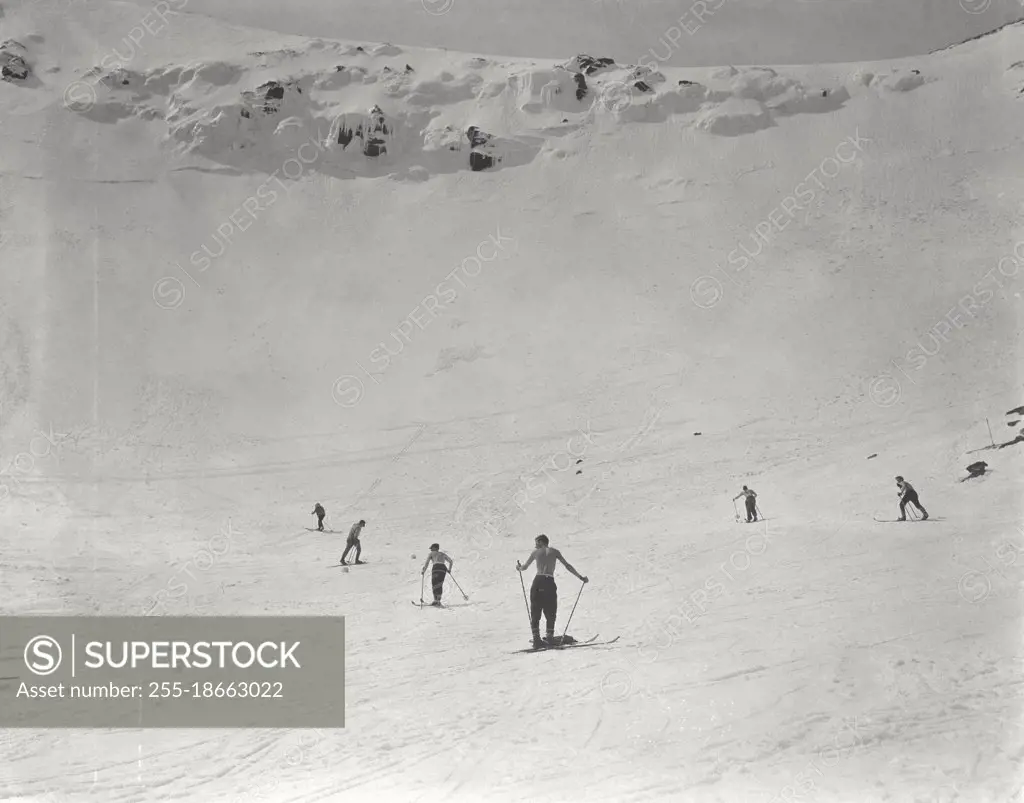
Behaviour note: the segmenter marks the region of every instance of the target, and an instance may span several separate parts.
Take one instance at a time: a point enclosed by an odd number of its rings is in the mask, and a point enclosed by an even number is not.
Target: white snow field
[[[347,728],[336,730],[0,730],[0,801],[746,801],[1009,801],[1022,799],[1022,592],[1020,328],[1024,254],[1024,25],[1015,25],[929,55],[873,63],[687,68],[597,50],[550,59],[478,56],[468,35],[460,52],[288,35],[199,14],[175,0],[147,9],[127,3],[1,3],[0,52],[10,74],[0,84],[0,585],[4,615],[346,615]],[[522,587],[515,570],[541,531],[588,577],[568,632],[615,645],[531,654]],[[426,546],[436,539],[456,561],[444,610],[414,608]],[[931,520],[895,524],[897,473],[917,487]],[[363,517],[365,567],[336,567],[350,524]],[[731,500],[746,483],[758,492],[764,522],[739,523]],[[581,584],[559,569],[561,633]],[[314,502],[326,505],[331,533],[310,532]],[[988,473],[961,483],[978,459]]]

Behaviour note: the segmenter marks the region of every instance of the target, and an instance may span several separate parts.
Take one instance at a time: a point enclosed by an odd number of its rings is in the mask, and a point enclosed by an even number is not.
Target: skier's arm
[[[425,573],[430,562],[431,558],[430,559],[429,555],[425,562],[421,571],[421,574],[425,574]]]
[[[517,568],[519,571],[523,571],[528,568],[530,564],[534,561],[536,553],[536,549],[535,551],[531,553],[525,564],[519,564],[517,561]]]
[[[577,570],[567,562],[558,550],[556,553],[556,558],[564,565],[567,570],[583,582],[585,583],[589,582],[588,578],[581,575],[577,572]]]

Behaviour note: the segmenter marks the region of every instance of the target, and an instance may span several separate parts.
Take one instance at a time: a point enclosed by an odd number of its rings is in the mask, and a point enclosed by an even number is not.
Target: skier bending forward
[[[365,563],[360,559],[361,553],[361,544],[360,537],[362,530],[366,524],[365,520],[361,520],[353,525],[348,536],[345,549],[340,561],[341,565],[347,565],[346,559],[350,551],[354,549],[355,558],[354,563],[359,564]]]
[[[745,510],[748,523],[757,521],[757,509],[756,502],[757,494],[751,489],[744,485],[741,492],[732,500],[735,501],[741,497],[745,497]]]
[[[896,476],[897,491],[900,501],[899,505],[900,511],[899,521],[906,521],[906,508],[909,503],[914,505],[920,512],[923,520],[927,520],[929,516],[927,512],[920,503],[916,490],[901,476]]]
[[[546,646],[539,634],[540,619],[543,613],[546,625],[546,639],[549,644],[554,642],[554,628],[557,611],[557,588],[553,577],[556,566],[556,561],[560,561],[566,569],[584,583],[589,583],[589,578],[579,574],[564,558],[558,549],[550,547],[548,536],[541,534],[535,540],[535,548],[524,565],[517,561],[516,568],[521,572],[528,568],[536,559],[537,573],[530,590],[531,624],[534,648],[540,648]]]
[[[445,553],[440,550],[439,544],[435,543],[430,546],[430,551],[420,575],[425,575],[427,568],[432,564],[432,589],[434,600],[430,605],[440,607],[444,581],[446,576],[450,572],[454,561]]]

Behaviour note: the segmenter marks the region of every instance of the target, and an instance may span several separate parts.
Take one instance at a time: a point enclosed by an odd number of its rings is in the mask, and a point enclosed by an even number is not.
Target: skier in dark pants
[[[434,600],[431,606],[440,607],[444,581],[446,576],[450,572],[453,565],[453,560],[440,550],[439,544],[435,543],[430,546],[430,552],[420,574],[425,574],[429,565],[433,562],[432,575],[432,589]]]
[[[365,520],[361,520],[353,525],[348,536],[346,546],[340,561],[342,565],[346,565],[346,558],[351,550],[355,548],[355,558],[354,563],[359,564],[364,563],[360,560],[361,550],[360,536],[362,529],[366,524]]]
[[[742,491],[735,497],[733,501],[741,497],[745,497],[745,509],[748,523],[757,521],[756,494],[753,490],[748,489],[744,484]]]
[[[920,503],[916,490],[900,476],[896,476],[896,483],[898,487],[900,514],[899,521],[906,521],[906,507],[908,503],[912,503],[921,513],[923,520],[927,520],[929,517],[927,512]]]
[[[567,563],[559,550],[549,547],[549,538],[542,534],[535,539],[535,548],[524,565],[517,561],[516,568],[522,573],[535,559],[537,563],[537,573],[531,587],[530,593],[531,625],[534,648],[540,648],[546,646],[539,633],[540,620],[543,613],[546,625],[546,640],[548,644],[554,643],[554,628],[557,611],[557,588],[553,577],[557,561],[561,562],[569,572],[585,583],[589,582],[588,578],[579,574],[571,565]]]
[[[324,531],[323,521],[326,514],[324,509],[318,501],[311,513],[316,515],[318,520],[318,531]]]

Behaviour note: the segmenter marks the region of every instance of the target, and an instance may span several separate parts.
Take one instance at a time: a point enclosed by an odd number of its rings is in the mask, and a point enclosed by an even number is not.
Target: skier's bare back
[[[542,547],[535,550],[531,557],[537,563],[537,573],[543,575],[553,576],[556,566],[557,560],[562,557],[560,552],[556,548],[550,547]],[[530,560],[528,559],[526,566],[529,565]]]
[[[553,577],[557,562],[561,561],[565,568],[586,584],[588,579],[579,574],[564,558],[559,549],[537,543],[536,547],[524,565],[517,566],[521,572],[530,566],[533,561],[537,562],[537,575]]]

